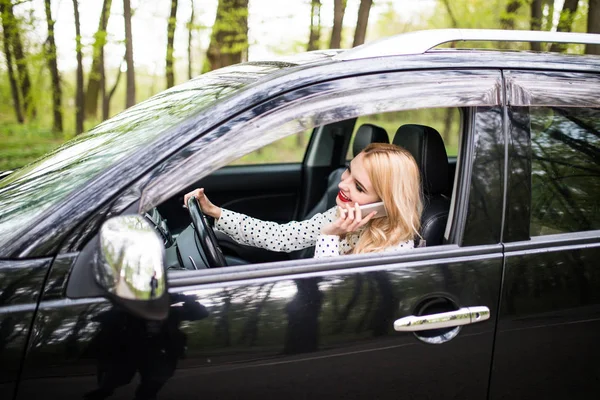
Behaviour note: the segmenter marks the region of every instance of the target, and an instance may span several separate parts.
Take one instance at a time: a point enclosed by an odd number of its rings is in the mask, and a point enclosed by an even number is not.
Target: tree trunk
[[[456,18],[453,13],[450,5],[449,0],[443,0],[446,10],[451,21],[451,24],[452,28],[458,28],[458,23]]]
[[[507,4],[503,14],[500,19],[500,24],[502,29],[511,30],[515,29],[515,17],[516,13],[520,8],[522,4],[522,0],[510,0]]]
[[[572,28],[572,24],[576,14],[579,0],[565,0],[562,11],[561,11],[557,29],[558,32],[570,32]],[[561,52],[565,51],[567,47],[565,44],[553,43],[550,48],[550,52]]]
[[[100,52],[101,63],[102,67],[100,71],[101,72],[100,81],[101,92],[102,106],[102,120],[104,121],[108,119],[110,110],[109,109],[109,103],[107,95],[106,80],[105,56],[104,48],[102,48]],[[120,65],[119,68],[120,71]]]
[[[357,23],[354,36],[353,47],[355,47],[363,44],[365,40],[368,22],[370,10],[373,2],[373,0],[361,0],[358,12],[358,16]]]
[[[347,0],[334,0],[334,18],[331,37],[329,48],[334,49],[341,48],[342,32],[343,26],[343,22]]]
[[[193,62],[192,57],[192,48],[193,32],[195,28],[194,19],[195,19],[194,0],[190,0],[191,9],[191,13],[189,22],[188,27],[188,79],[192,79],[193,75],[192,62]]]
[[[167,88],[174,86],[174,60],[173,56],[174,46],[174,39],[176,24],[176,16],[177,12],[178,0],[171,0],[171,8],[170,15],[167,26],[167,39],[166,62],[166,82]]]
[[[13,105],[17,120],[20,124],[24,122],[23,112],[17,80],[13,66],[13,62],[12,51],[10,47],[10,44],[12,40],[10,34],[12,30],[10,26],[9,18],[6,13],[6,7],[3,0],[0,0],[0,15],[2,18],[3,38],[4,50],[7,66],[8,73],[13,101]]]
[[[76,41],[76,56],[77,60],[76,83],[76,134],[83,133],[84,113],[83,70],[82,59],[81,37],[80,30],[80,22],[78,6],[78,0],[73,0],[74,15],[75,19]]]
[[[202,71],[205,72],[241,62],[247,60],[248,40],[248,0],[219,0],[218,4],[216,17],[211,36],[210,44],[207,53],[207,61]]]
[[[53,110],[53,130],[56,132],[63,132],[63,124],[61,100],[62,96],[62,92],[57,64],[57,54],[54,33],[54,26],[55,22],[52,17],[51,10],[51,0],[45,0],[45,9],[47,22],[48,32],[46,56],[49,70],[51,74],[52,86]]]
[[[531,9],[530,29],[533,31],[537,31],[542,30],[542,24],[544,16],[543,15],[543,10],[544,0],[532,0],[530,5]],[[531,42],[530,44],[531,50],[536,51],[542,51],[541,43],[537,42]]]
[[[321,26],[320,15],[321,4],[320,0],[311,0],[311,15],[310,30],[309,39],[307,47],[307,51],[311,51],[319,49],[320,33]]]
[[[600,0],[589,0],[589,6],[587,24],[587,33],[600,33]],[[600,55],[600,45],[586,45],[585,54],[591,54]]]
[[[36,116],[36,110],[33,101],[31,91],[31,82],[23,49],[22,40],[21,42],[18,22],[13,11],[13,5],[11,0],[0,0],[2,5],[1,11],[5,35],[9,36],[9,46],[11,49],[12,55],[17,71],[17,85],[19,89],[24,110],[27,115],[32,116]]]
[[[88,80],[85,102],[85,110],[86,116],[96,117],[97,113],[99,95],[102,89],[101,86],[101,79],[104,67],[103,50],[106,43],[106,31],[111,9],[112,0],[104,0],[102,6],[100,19],[93,46],[93,55],[91,68]]]
[[[125,57],[127,66],[126,78],[126,108],[133,106],[135,103],[136,92],[134,63],[133,56],[132,29],[131,24],[131,9],[130,0],[123,0],[124,11],[124,15],[126,47]]]

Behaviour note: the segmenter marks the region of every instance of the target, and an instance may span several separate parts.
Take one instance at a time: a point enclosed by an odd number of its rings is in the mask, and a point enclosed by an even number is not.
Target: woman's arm
[[[335,219],[335,207],[323,213],[316,214],[310,220],[300,221],[294,221],[284,224],[266,221],[254,218],[222,208],[220,217],[215,221],[215,228],[229,236],[238,243],[257,247],[279,252],[290,252],[314,245],[321,229],[325,224],[329,224]]]

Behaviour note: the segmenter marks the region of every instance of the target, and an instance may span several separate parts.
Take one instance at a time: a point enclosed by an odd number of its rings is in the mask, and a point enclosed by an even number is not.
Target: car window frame
[[[217,282],[210,276],[224,276],[243,274],[258,274],[262,276],[269,276],[268,271],[282,271],[287,274],[297,271],[308,272],[314,268],[327,272],[327,265],[331,265],[331,260],[312,260],[307,260],[272,262],[238,267],[228,267],[226,271],[207,270],[203,271],[174,271],[170,272],[178,282],[181,277],[181,283],[206,279],[206,282]],[[477,80],[468,74],[469,70],[456,69],[449,71],[428,71],[424,74],[436,78],[437,83],[447,81],[443,78],[459,71],[462,78],[460,83],[467,82],[471,85],[473,91],[485,96],[486,101],[462,100],[456,100],[452,103],[448,102],[444,103],[443,107],[454,107],[464,109],[472,108],[476,106],[501,107],[501,97],[499,92],[501,88],[501,75],[499,69],[491,69],[477,72],[482,76],[493,77],[494,86],[481,87]],[[358,267],[372,265],[374,260],[378,263],[389,263],[396,262],[400,259],[407,260],[415,259],[426,260],[434,254],[438,257],[444,257],[444,253],[452,254],[460,249],[456,242],[431,248],[416,249],[409,254],[403,253],[394,254],[358,255],[347,255],[340,259],[341,266],[354,265]],[[194,154],[199,155],[198,148],[200,144],[205,144],[207,139],[201,139],[191,144],[172,160],[173,164],[188,165],[189,158]],[[145,187],[140,206],[141,211],[158,203],[156,199],[152,200],[152,189]],[[279,105],[278,112],[289,112],[298,101],[303,101],[303,93],[298,98],[291,96],[291,100],[286,101],[286,105]],[[172,176],[172,172],[159,179],[155,177],[147,180],[152,182],[152,188],[164,188],[165,176]],[[395,111],[414,109],[413,104],[394,108]],[[168,167],[162,167],[160,171],[176,171],[177,167],[173,165]],[[412,72],[397,72],[392,74],[400,74],[405,78],[415,74]],[[486,252],[486,250],[475,250],[481,246],[473,246],[463,251],[481,251]],[[436,95],[436,104],[431,107],[442,107],[439,103],[442,96]],[[330,120],[324,119],[325,123],[331,123],[339,120],[339,118],[334,118]],[[455,89],[449,84],[447,90],[456,94]],[[344,78],[345,82],[351,79],[356,79],[360,81],[359,77]],[[345,115],[343,119],[353,118],[354,114]],[[470,136],[470,132],[465,131],[461,136]],[[455,207],[462,206],[460,201],[456,201]],[[358,91],[360,87],[365,87],[357,84],[354,90]],[[462,123],[464,129],[473,126]],[[184,182],[180,187],[185,187],[190,182]],[[248,117],[243,115],[239,117],[242,121]],[[312,88],[311,93],[322,91]],[[211,172],[205,169],[203,173],[207,175]],[[241,132],[246,130],[242,127],[237,127]],[[229,124],[234,125],[237,121],[233,120]],[[344,88],[348,86],[342,83],[340,87]],[[224,167],[229,161],[222,161]],[[196,173],[193,179],[199,179]],[[365,89],[360,89],[363,96]],[[255,120],[250,123],[260,124]],[[267,121],[266,126],[273,122]],[[222,127],[226,132],[228,127]],[[219,169],[213,165],[213,170]],[[495,249],[489,251],[496,251],[495,246],[491,246]],[[290,111],[294,114],[299,111]],[[389,92],[389,87],[384,91]],[[424,99],[429,95],[423,95]],[[415,78],[410,78],[413,82]],[[307,128],[304,124],[303,129]]]
[[[175,154],[165,164],[155,169],[149,185],[143,188],[139,212],[144,212],[154,207],[195,181],[226,165],[240,156],[297,131],[303,131],[310,127],[317,127],[371,113],[406,110],[420,108],[501,106],[502,87],[500,70],[493,68],[476,70],[456,68],[445,70],[404,71],[362,75],[323,82],[287,93],[240,115],[214,130],[210,131]],[[445,87],[448,92],[443,97],[438,91],[428,104],[415,103],[415,97],[391,98],[392,94],[399,96],[401,89],[390,91],[390,85],[404,83],[414,96],[433,96],[433,93],[426,93],[423,80],[426,76],[431,79],[429,90]],[[245,137],[258,137],[255,143],[249,145],[243,141],[229,155],[219,157],[217,153],[231,147],[233,140],[225,135],[237,124],[235,129],[242,131]],[[375,91],[375,98],[363,108],[357,107],[355,97],[363,97]],[[334,101],[335,107],[332,111],[316,101]],[[213,145],[210,155],[202,154],[203,146]],[[292,114],[282,118],[273,118],[281,113]],[[484,76],[488,81],[488,86],[482,87]],[[304,98],[310,98],[311,104],[303,103]],[[262,110],[263,118],[259,117],[256,109]],[[190,171],[185,176],[179,172],[186,169]],[[316,114],[307,117],[310,109]],[[380,86],[374,88],[374,82],[378,82]],[[456,90],[462,90],[460,97]],[[314,150],[311,143],[310,150]]]
[[[600,86],[600,74],[585,71],[524,70],[518,69],[507,69],[503,71],[506,84],[507,110],[507,129],[510,133],[508,155],[508,188],[506,211],[508,216],[505,221],[503,229],[503,242],[512,248],[537,248],[540,243],[556,243],[562,239],[569,243],[580,240],[588,241],[589,234],[599,236],[600,230],[569,232],[534,236],[530,236],[531,212],[531,187],[527,194],[514,188],[519,186],[524,182],[531,184],[532,169],[531,150],[531,131],[519,129],[516,119],[521,107],[546,107],[550,106],[580,108],[600,108],[600,98],[595,94]],[[519,159],[527,159],[526,163],[517,167],[511,166]]]

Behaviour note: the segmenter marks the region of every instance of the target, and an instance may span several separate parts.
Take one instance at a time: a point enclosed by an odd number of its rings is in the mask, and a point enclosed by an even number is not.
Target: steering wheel
[[[209,267],[223,267],[227,265],[223,254],[218,244],[217,239],[213,230],[202,211],[196,198],[192,196],[188,199],[187,204],[188,210],[193,224],[196,237],[201,246],[206,258]]]

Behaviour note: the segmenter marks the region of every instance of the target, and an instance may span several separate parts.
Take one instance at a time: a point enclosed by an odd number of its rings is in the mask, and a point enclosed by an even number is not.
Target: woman
[[[218,207],[211,203],[204,193],[204,189],[197,189],[185,195],[184,204],[191,195],[197,198],[204,213],[215,218],[215,228],[233,238],[236,242],[275,251],[290,252],[315,245],[315,257],[320,257],[388,251],[403,251],[414,247],[414,240],[419,234],[422,205],[419,169],[412,155],[401,147],[390,144],[375,143],[368,146],[354,158],[342,176],[336,201],[336,206],[305,221],[295,221],[285,224],[264,221]],[[388,215],[377,219],[376,210],[363,217],[359,206],[382,201]]]

